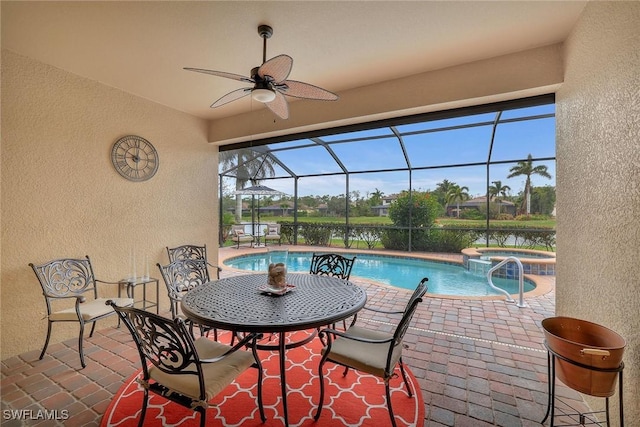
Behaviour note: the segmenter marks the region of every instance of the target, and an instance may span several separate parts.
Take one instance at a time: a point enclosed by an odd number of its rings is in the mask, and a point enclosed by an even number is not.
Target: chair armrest
[[[369,311],[371,311],[386,314],[404,314],[404,311],[388,311],[375,308],[371,308],[366,306],[362,308]]]
[[[79,303],[83,303],[86,301],[86,297],[83,295],[76,295],[60,296],[47,294],[45,295],[47,299],[68,299],[72,298],[77,300]]]
[[[360,337],[349,335],[345,332],[340,331],[328,328],[319,331],[319,336],[326,335],[331,335],[360,342],[376,344],[380,344],[389,343],[393,341],[393,336],[386,339],[372,339]]]
[[[100,283],[111,284],[118,285],[124,282],[120,281],[107,281],[96,279],[95,278],[95,282]]]
[[[241,348],[245,346],[251,341],[253,341],[252,346],[255,346],[255,341],[260,338],[262,334],[252,333],[247,335],[235,345],[228,350],[223,354],[214,358],[206,359],[201,359],[200,362],[203,363],[215,363],[221,361],[229,355],[235,352]]]
[[[221,272],[222,270],[222,268],[207,261],[207,263],[209,266],[218,270],[218,272]]]

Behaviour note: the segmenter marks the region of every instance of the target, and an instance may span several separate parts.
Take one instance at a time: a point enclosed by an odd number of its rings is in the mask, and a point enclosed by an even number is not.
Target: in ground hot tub
[[[484,274],[492,267],[498,264],[508,257],[515,257],[519,259],[523,267],[524,274],[530,274],[546,276],[555,276],[556,254],[552,252],[531,249],[505,248],[489,247],[491,248],[466,248],[462,250],[463,258],[463,263],[467,270]],[[493,274],[497,277],[501,277],[509,279],[517,279],[519,273],[517,267],[514,263],[507,263]]]

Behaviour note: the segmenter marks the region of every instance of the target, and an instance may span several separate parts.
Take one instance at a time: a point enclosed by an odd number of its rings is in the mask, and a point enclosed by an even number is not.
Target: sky
[[[422,191],[433,190],[445,179],[467,188],[472,198],[486,194],[487,170],[486,166],[496,112],[478,115],[396,126],[402,137],[412,170],[412,189]],[[358,191],[363,198],[379,189],[385,196],[409,189],[409,171],[356,173],[360,171],[407,168],[407,164],[397,137],[393,136],[389,127],[323,137],[348,171],[352,172],[349,179],[349,192]],[[494,138],[491,161],[514,161],[509,163],[491,165],[489,172],[489,185],[495,180],[509,186],[511,195],[516,195],[524,189],[525,177],[507,178],[511,168],[530,154],[535,158],[555,158],[555,117],[513,121],[519,118],[544,114],[554,114],[555,106],[551,104],[502,112]],[[280,148],[314,144],[309,139],[270,145],[277,157],[298,175],[306,175],[341,172],[341,168],[324,146],[316,146],[287,150]],[[338,195],[346,193],[346,179],[344,174],[324,176],[302,177],[298,180],[298,195]],[[294,181],[283,168],[276,166],[276,177],[288,177],[263,180],[259,183],[294,196]],[[534,166],[545,164],[552,180],[536,175],[532,176],[532,186],[555,186],[555,160],[534,162]],[[225,184],[231,191],[235,190],[235,180],[228,180]],[[477,126],[455,129],[450,127],[470,124],[481,124]],[[483,163],[477,166],[444,167],[452,165],[467,165],[473,163]],[[366,137],[377,137],[373,139],[356,141]]]

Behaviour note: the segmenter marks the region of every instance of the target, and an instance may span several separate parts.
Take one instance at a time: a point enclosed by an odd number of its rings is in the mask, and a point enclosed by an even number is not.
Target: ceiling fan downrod
[[[259,25],[258,29],[258,33],[263,39],[263,63],[266,62],[266,55],[267,39],[271,37],[273,34],[273,28],[268,25],[266,25],[262,24],[264,25]]]

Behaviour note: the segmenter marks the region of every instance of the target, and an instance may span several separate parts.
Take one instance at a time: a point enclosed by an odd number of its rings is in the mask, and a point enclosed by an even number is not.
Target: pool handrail
[[[505,294],[507,298],[506,301],[509,302],[516,302],[507,291],[498,287],[493,284],[492,277],[492,273],[507,263],[511,261],[515,262],[517,264],[519,271],[519,300],[516,304],[519,308],[525,307],[523,294],[524,293],[523,266],[521,262],[518,258],[513,256],[509,256],[488,270],[487,274],[487,278],[489,286],[495,290],[501,292]]]

